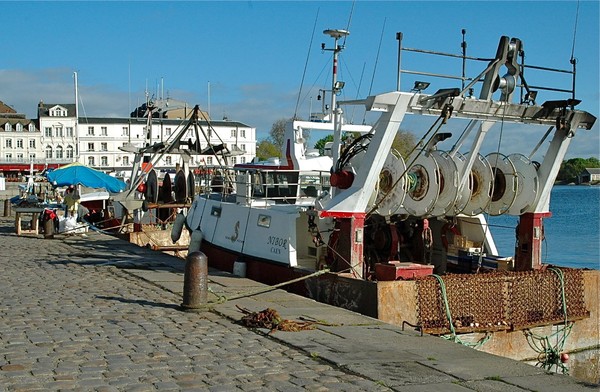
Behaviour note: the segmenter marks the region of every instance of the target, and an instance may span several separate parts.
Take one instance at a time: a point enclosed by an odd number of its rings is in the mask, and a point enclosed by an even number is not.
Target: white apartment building
[[[157,143],[168,143],[186,124],[186,120],[158,118],[153,119],[149,131],[147,120],[142,118],[79,118],[78,129],[79,155],[77,160],[83,164],[105,171],[124,171],[131,169],[134,159],[134,154],[123,151],[118,148],[129,145],[140,147]],[[256,154],[256,129],[240,122],[223,120],[225,121],[200,121],[198,131],[200,138],[201,148],[205,148],[208,144],[202,135],[210,136],[210,144],[217,145],[222,143],[230,150],[242,150],[243,154],[229,158],[229,164],[243,163],[250,162]],[[191,168],[217,164],[216,159],[210,155],[193,155],[190,164]],[[162,169],[174,169],[178,163],[182,163],[179,156],[166,154],[155,166]],[[185,143],[190,139],[195,140],[193,127],[189,127],[182,139]]]
[[[85,165],[108,172],[125,172],[131,170],[135,155],[118,149],[128,144],[139,147],[161,142],[167,143],[171,137],[185,126],[187,120],[163,118],[153,118],[149,131],[146,118],[121,118],[77,117],[75,104],[52,104],[38,103],[38,120],[28,120],[0,101],[0,170],[5,176],[23,174],[28,171],[32,161],[37,172],[46,167],[55,167],[77,161]],[[211,145],[223,144],[230,150],[241,150],[240,155],[230,157],[228,164],[244,163],[252,161],[256,154],[256,129],[240,122],[227,120],[211,121],[201,120],[199,124],[200,148],[205,148],[208,144],[203,135],[210,138]],[[205,165],[217,165],[217,160],[211,155],[193,155],[190,168],[198,168]],[[155,166],[160,169],[173,169],[180,163],[180,155],[165,155]],[[181,140],[196,140],[191,126]]]
[[[77,127],[76,109],[74,104],[53,104],[47,105],[42,102],[38,103],[38,124],[40,131],[40,142],[41,156],[46,163],[63,165],[75,161],[78,154],[78,140],[76,131]]]
[[[29,173],[32,164],[35,171],[40,171],[44,169],[48,163],[42,144],[42,140],[43,136],[37,120],[29,119],[23,114],[19,114],[12,108],[0,101],[0,174],[5,177],[7,181],[20,181],[22,174]],[[63,158],[54,160],[49,167],[53,167],[73,161],[65,158],[63,153]],[[55,135],[64,134],[64,127],[61,132],[54,128],[49,134]],[[53,137],[46,138],[48,146],[54,147]],[[60,113],[66,116],[68,111],[65,107],[60,107]],[[70,146],[75,146],[72,142]]]

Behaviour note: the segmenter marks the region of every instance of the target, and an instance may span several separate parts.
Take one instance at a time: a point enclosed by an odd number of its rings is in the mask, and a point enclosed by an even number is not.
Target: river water
[[[554,186],[551,194],[550,207],[551,217],[543,220],[544,226],[545,239],[543,243],[542,254],[542,263],[566,267],[600,269],[600,186],[564,186]],[[497,217],[489,217],[490,228],[501,256],[514,256],[515,238],[515,227],[518,221],[518,217],[510,216],[499,216]]]

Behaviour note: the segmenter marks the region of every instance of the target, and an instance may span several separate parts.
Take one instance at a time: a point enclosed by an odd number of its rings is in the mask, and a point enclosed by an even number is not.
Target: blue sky
[[[299,100],[298,115],[305,117],[320,104],[313,89],[329,88],[330,52],[321,53],[321,43],[331,46],[332,40],[321,32],[329,28],[348,28],[351,32],[341,59],[340,78],[347,83],[342,100],[396,90],[397,49],[396,32],[403,32],[405,46],[460,54],[461,29],[467,29],[468,55],[487,58],[493,57],[501,34],[523,40],[527,64],[569,69],[578,5],[577,32],[575,38],[575,56],[578,60],[577,97],[584,102],[578,108],[599,116],[599,1],[419,1],[360,1],[353,2],[271,1],[71,2],[2,2],[3,28],[3,59],[0,63],[0,100],[33,118],[39,100],[50,103],[74,103],[73,72],[78,71],[82,115],[125,117],[136,106],[144,101],[144,91],[200,105],[216,120],[224,116],[257,127],[259,139],[265,137],[275,120],[292,117]],[[460,63],[438,63],[426,56],[403,54],[403,67],[447,74],[460,74]],[[580,132],[572,143],[568,156],[600,156],[599,126],[597,122],[592,131]],[[502,143],[508,151],[528,154],[545,130],[531,135],[505,129]],[[551,80],[530,72],[527,82],[536,85],[550,83],[553,87],[570,88],[570,79],[555,74]],[[476,76],[486,65],[482,64],[466,69],[469,76]],[[438,82],[429,88],[458,87],[454,81]],[[409,129],[419,136],[424,125],[408,123]],[[409,89],[413,79],[403,77],[402,89]],[[541,92],[538,101],[558,98]],[[302,96],[298,97],[305,65],[306,71]],[[499,142],[490,140],[489,148]]]

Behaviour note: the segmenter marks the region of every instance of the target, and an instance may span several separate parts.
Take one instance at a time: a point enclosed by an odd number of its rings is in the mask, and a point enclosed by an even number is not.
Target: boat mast
[[[349,31],[337,29],[326,29],[323,33],[335,39],[333,49],[325,49],[325,44],[322,44],[322,50],[326,50],[333,51],[333,59],[331,99],[331,113],[333,118],[334,130],[334,135],[332,156],[333,160],[333,166],[335,166],[339,157],[341,140],[341,123],[340,119],[341,115],[341,110],[336,105],[336,94],[341,91],[344,86],[344,82],[338,82],[337,77],[338,54],[344,49],[344,45],[338,45],[338,41],[341,37],[345,37],[349,35]]]
[[[74,84],[75,106],[75,118],[74,137],[76,138],[75,142],[76,150],[75,154],[76,158],[75,160],[79,162],[80,156],[79,138],[78,123],[79,108],[78,103],[79,99],[78,86],[78,76],[77,72],[73,72],[74,78]]]

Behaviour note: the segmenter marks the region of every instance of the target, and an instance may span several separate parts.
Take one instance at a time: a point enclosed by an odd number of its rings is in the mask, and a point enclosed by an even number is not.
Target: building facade
[[[20,181],[23,174],[28,174],[32,163],[34,171],[38,172],[47,167],[53,168],[77,161],[85,165],[107,172],[115,172],[120,175],[125,174],[132,169],[135,156],[132,152],[123,151],[121,148],[129,146],[126,150],[132,151],[131,147],[141,147],[161,142],[166,143],[185,126],[186,121],[179,118],[153,118],[149,125],[147,118],[121,118],[77,117],[75,104],[46,104],[42,102],[38,103],[37,120],[30,120],[0,102],[0,172],[11,181]],[[237,151],[239,155],[229,157],[228,164],[244,163],[252,161],[256,154],[256,129],[241,122],[225,120],[219,121],[210,121],[204,116],[205,120],[199,121],[200,148],[205,148],[208,144],[204,137],[208,138],[212,145],[224,144],[228,149]],[[174,169],[180,162],[180,155],[164,155],[155,166],[160,169]],[[214,157],[206,155],[193,155],[190,164],[192,168],[219,164]],[[183,137],[184,142],[190,139],[196,140],[191,127]]]
[[[600,168],[585,168],[582,173],[578,176],[579,178],[579,182],[580,184],[587,183],[596,183],[600,182]]]
[[[46,166],[41,143],[41,133],[37,120],[28,119],[24,114],[18,113],[12,108],[0,101],[0,174],[8,181],[19,181],[22,174],[26,171],[28,172],[33,164],[35,170],[41,170]]]
[[[167,119],[163,118],[153,119],[149,126],[147,119],[141,118],[80,118],[78,123],[79,155],[77,160],[85,165],[109,172],[118,172],[130,170],[135,157],[133,153],[122,151],[130,146],[139,148],[157,143],[168,143],[185,125],[185,121],[178,119]],[[223,144],[230,150],[241,150],[240,155],[229,157],[229,164],[243,163],[250,162],[256,154],[256,129],[240,122],[239,121],[199,121],[199,131],[202,149],[208,145],[203,135],[209,138],[212,145]],[[180,156],[173,154],[166,154],[157,163],[155,167],[166,170],[173,169],[180,163]],[[219,164],[214,157],[206,155],[193,155],[190,163],[190,167],[199,167]],[[183,142],[191,139],[195,140],[194,132],[191,127],[182,138]]]

